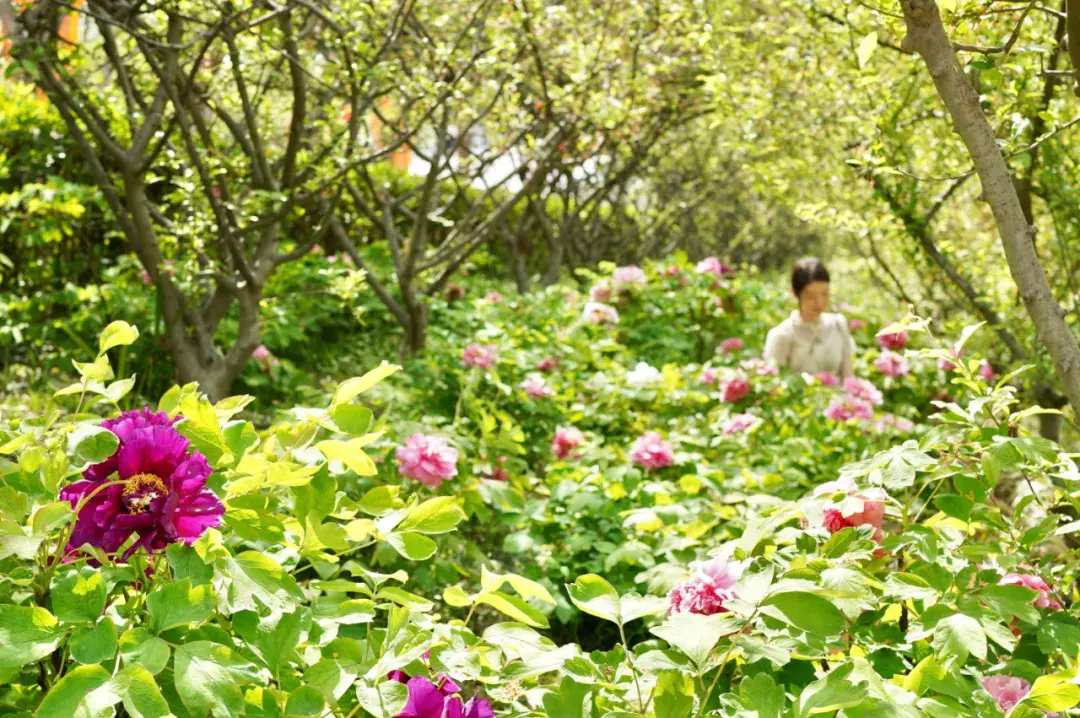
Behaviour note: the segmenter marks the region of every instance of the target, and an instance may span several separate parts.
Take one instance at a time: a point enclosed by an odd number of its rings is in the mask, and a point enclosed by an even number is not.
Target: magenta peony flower
[[[585,321],[592,324],[617,324],[619,321],[619,314],[615,308],[606,304],[594,301],[590,301],[585,305],[582,316]]]
[[[1031,684],[1024,679],[1002,674],[991,676],[983,677],[981,681],[984,689],[996,702],[1004,713],[1007,713],[1021,701],[1031,689]]]
[[[877,338],[878,345],[883,349],[895,351],[901,351],[906,348],[909,339],[908,334],[904,331],[895,333],[880,335]]]
[[[559,360],[555,357],[549,356],[542,359],[536,363],[535,368],[539,371],[547,372],[555,370],[559,367]]]
[[[742,574],[744,568],[743,564],[718,557],[703,563],[694,562],[690,565],[693,575],[688,581],[677,584],[668,594],[669,605],[668,614],[686,612],[707,615],[728,612],[725,602],[738,598],[733,590]]]
[[[909,373],[909,367],[905,358],[901,355],[890,350],[885,350],[874,360],[874,367],[883,374],[887,376],[896,378],[905,375]]]
[[[629,452],[630,458],[636,463],[650,470],[663,468],[671,465],[674,460],[672,445],[663,439],[659,433],[654,431],[646,433],[634,441]]]
[[[995,374],[994,370],[990,363],[984,361],[980,363],[977,371],[978,375],[988,382],[993,381]]]
[[[718,389],[722,396],[722,400],[727,403],[733,403],[737,402],[743,398],[749,393],[750,387],[750,383],[746,377],[737,373],[733,373],[720,378],[719,382]]]
[[[616,289],[623,290],[635,290],[643,288],[647,282],[647,277],[645,272],[639,267],[635,265],[618,267],[613,273],[612,278]]]
[[[462,357],[462,365],[466,367],[478,367],[483,369],[487,369],[494,365],[496,361],[496,355],[497,345],[493,344],[483,345],[472,343],[465,348]]]
[[[406,439],[405,445],[397,447],[395,455],[399,463],[399,470],[404,476],[419,481],[430,488],[437,488],[443,480],[448,480],[457,475],[458,451],[449,445],[447,441],[440,437],[415,433]]]
[[[599,303],[607,303],[612,299],[614,292],[611,286],[606,281],[602,281],[590,288],[589,295],[591,301]]]
[[[837,387],[841,384],[839,377],[834,373],[827,371],[823,371],[815,374],[814,377],[823,385],[829,387]]]
[[[139,537],[123,554],[123,561],[141,547],[150,552],[161,550],[171,543],[181,541],[191,544],[209,528],[219,526],[225,509],[222,503],[205,484],[212,471],[202,453],[190,449],[190,442],[174,429],[168,415],[146,409],[126,412],[116,419],[103,421],[101,425],[119,438],[118,450],[108,459],[84,470],[83,479],[63,488],[60,496],[74,507],[92,494],[79,513],[66,553],[87,543],[114,554],[133,534]],[[98,490],[111,481],[125,482]]]
[[[728,274],[733,274],[735,270],[727,266],[714,256],[709,256],[697,263],[695,267],[696,272],[700,274],[712,274],[718,277]]]
[[[530,376],[523,381],[520,386],[531,398],[535,399],[548,398],[555,395],[555,390],[547,385],[543,377],[535,376]]]
[[[763,422],[760,418],[748,413],[734,414],[723,424],[722,430],[725,435],[730,435],[749,432],[758,427]]]
[[[848,322],[849,327],[849,331],[853,331],[852,332],[860,330],[866,327],[867,323],[863,320],[857,319],[850,319]]]
[[[1032,602],[1033,606],[1042,609],[1050,608],[1057,611],[1062,608],[1061,604],[1051,596],[1052,588],[1041,578],[1030,574],[1008,573],[999,580],[998,585],[1018,585],[1038,592],[1039,594]]]
[[[435,683],[422,676],[409,677],[401,670],[391,672],[388,678],[406,685],[408,689],[408,700],[402,711],[394,718],[494,718],[495,714],[486,698],[475,696],[464,703],[459,695],[461,688],[448,677],[444,675],[437,677]]]
[[[852,396],[861,400],[873,406],[877,406],[883,403],[883,397],[880,391],[870,382],[866,380],[854,377],[850,377],[845,380],[843,385],[845,390]]]
[[[872,421],[874,417],[872,404],[862,399],[851,395],[847,395],[841,398],[832,400],[826,409],[825,414],[826,418],[835,421],[842,422],[854,419]]]
[[[744,343],[739,337],[733,337],[724,340],[720,346],[721,351],[723,355],[727,355],[731,353],[740,351],[744,349]]]
[[[586,439],[583,433],[578,429],[574,427],[558,427],[552,440],[551,445],[551,450],[559,459],[572,458],[577,458],[577,454],[574,450],[586,443]]]

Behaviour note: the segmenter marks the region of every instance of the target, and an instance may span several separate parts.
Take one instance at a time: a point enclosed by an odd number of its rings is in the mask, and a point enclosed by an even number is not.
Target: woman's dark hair
[[[799,296],[805,287],[814,281],[829,282],[830,278],[828,271],[820,259],[813,257],[809,257],[795,261],[791,277],[791,284],[795,295]]]

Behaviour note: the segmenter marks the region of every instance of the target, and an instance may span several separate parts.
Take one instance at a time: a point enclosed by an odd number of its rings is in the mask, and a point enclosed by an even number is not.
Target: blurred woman
[[[799,306],[789,317],[768,332],[763,356],[796,372],[814,374],[828,372],[843,379],[853,375],[854,342],[850,334],[847,320],[842,314],[826,312],[830,296],[830,276],[825,266],[818,258],[803,258],[795,263],[791,277],[791,287]]]

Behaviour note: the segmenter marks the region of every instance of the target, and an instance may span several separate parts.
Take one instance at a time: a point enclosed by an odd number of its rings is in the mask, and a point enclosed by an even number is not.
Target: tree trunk
[[[907,31],[902,47],[920,55],[927,66],[936,87],[971,158],[982,185],[983,195],[991,208],[1013,278],[1040,340],[1053,360],[1056,372],[1073,406],[1080,406],[1080,346],[1064,319],[1065,313],[1052,294],[1045,271],[1036,254],[1032,240],[1034,228],[1027,221],[1006,163],[991,126],[981,108],[977,94],[968,83],[942,23],[935,0],[901,0]]]

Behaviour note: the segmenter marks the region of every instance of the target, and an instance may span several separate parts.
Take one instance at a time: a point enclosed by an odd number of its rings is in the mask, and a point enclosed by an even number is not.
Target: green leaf
[[[180,413],[184,418],[176,424],[176,428],[189,439],[194,447],[204,454],[211,465],[215,465],[228,450],[214,408],[206,398],[192,394],[182,396],[179,407]]]
[[[436,534],[450,532],[466,517],[456,498],[447,496],[427,500],[407,513],[395,530],[399,532],[416,531],[427,534]]]
[[[379,486],[368,491],[359,502],[357,508],[365,513],[375,516],[381,516],[392,510],[404,507],[404,502],[398,498],[400,487],[392,486]]]
[[[580,610],[591,615],[620,624],[620,602],[618,592],[603,578],[594,574],[588,574],[577,578],[574,583],[566,586],[572,603]]]
[[[310,686],[301,686],[290,694],[286,707],[286,715],[290,717],[295,716],[318,716],[323,714],[325,706],[325,698],[319,690]]]
[[[123,704],[129,715],[133,718],[165,718],[172,715],[169,705],[163,696],[152,675],[143,667],[136,665],[129,665],[122,670],[112,679],[122,687]]]
[[[425,612],[430,610],[435,606],[432,602],[420,596],[413,594],[395,586],[388,586],[380,589],[374,598],[388,600],[398,605],[417,611]]]
[[[935,627],[933,643],[934,650],[945,666],[962,665],[967,659],[969,655],[973,655],[981,660],[987,657],[987,642],[986,635],[978,620],[967,615],[958,613],[939,621]]]
[[[362,449],[382,436],[381,432],[368,434],[345,441],[335,440],[327,440],[316,443],[316,448],[323,454],[327,461],[339,461],[359,476],[375,476],[378,472],[375,463]]]
[[[917,575],[908,573],[896,572],[898,573],[890,573],[886,579],[884,588],[886,597],[900,601],[913,600],[936,601],[939,596],[938,590],[931,586],[929,582]]]
[[[124,321],[119,320],[112,322],[106,326],[99,336],[99,356],[104,354],[110,349],[117,346],[123,346],[132,344],[139,336],[138,329]]]
[[[291,613],[276,613],[263,617],[249,610],[234,615],[232,623],[234,630],[246,643],[248,647],[253,649],[275,676],[296,657],[295,650],[300,642],[301,636],[307,632],[311,625],[311,612],[304,608]]]
[[[227,592],[227,603],[230,611],[257,610],[261,604],[272,611],[288,611],[305,598],[292,576],[270,557],[256,551],[247,551],[233,558],[226,559],[223,573],[231,579]]]
[[[342,404],[331,409],[330,416],[333,421],[344,433],[352,435],[362,434],[368,431],[373,417],[372,410],[365,406],[354,404]]]
[[[559,718],[585,718],[586,714],[584,706],[586,698],[591,692],[591,686],[578,683],[568,676],[565,676],[560,684],[558,692],[549,692],[543,697],[544,714],[548,716],[559,716]]]
[[[555,605],[556,601],[545,587],[536,582],[516,574],[498,574],[489,572],[485,563],[482,567],[481,585],[484,590],[498,590],[507,582],[524,599],[536,598],[546,603]]]
[[[52,688],[42,701],[35,714],[36,718],[94,718],[113,715],[112,706],[121,701],[121,696],[107,691],[103,694],[94,695],[97,689],[105,685],[111,678],[111,673],[99,665],[77,666],[65,674]]]
[[[408,700],[408,690],[405,684],[395,681],[383,681],[376,687],[363,682],[358,682],[356,686],[357,700],[362,708],[376,718],[393,718],[401,712]]]
[[[156,675],[167,665],[170,657],[170,650],[168,644],[144,628],[127,629],[120,637],[119,644],[122,659],[125,665],[135,665],[140,666],[150,673]]]
[[[856,51],[858,66],[861,70],[866,66],[870,58],[876,49],[878,44],[878,40],[876,31],[872,31],[861,39]]]
[[[78,425],[68,437],[69,445],[83,462],[93,464],[99,463],[110,457],[115,452],[119,445],[119,439],[114,433],[99,426],[85,423]]]
[[[1076,685],[1076,670],[1063,672],[1039,677],[1032,686],[1031,690],[1023,699],[1020,704],[1040,710],[1053,712],[1069,710],[1080,703],[1080,686]]]
[[[1018,585],[995,585],[983,589],[979,594],[979,598],[989,607],[1008,621],[1014,616],[1029,623],[1036,624],[1040,622],[1041,614],[1032,604],[1035,598],[1039,595],[1037,591]]]
[[[107,616],[93,626],[82,625],[77,628],[69,640],[69,646],[72,658],[76,661],[83,664],[97,664],[114,657],[118,647],[117,631],[113,621]]]
[[[165,585],[153,591],[147,598],[147,608],[152,620],[153,630],[158,633],[180,626],[186,626],[193,623],[202,623],[210,618],[214,611],[214,597],[209,585],[192,586],[191,581],[187,578]]]
[[[453,607],[464,607],[471,606],[473,602],[469,595],[458,585],[453,585],[444,589],[443,594],[443,601]]]
[[[193,585],[209,584],[213,577],[213,567],[205,563],[199,556],[195,549],[182,542],[174,542],[167,547],[166,552],[167,559],[175,580],[189,579]]]
[[[655,701],[656,715],[668,718],[687,718],[691,713],[694,707],[694,696],[695,692],[693,678],[688,674],[676,671],[662,671],[657,678],[655,689]]]
[[[684,612],[669,615],[662,625],[651,628],[650,632],[677,648],[690,659],[699,670],[704,666],[710,654],[721,637],[739,630],[740,625],[734,624],[727,614],[703,615]],[[741,623],[745,623],[744,619],[736,619]]]
[[[971,499],[955,494],[943,494],[936,497],[934,501],[935,505],[943,512],[947,515],[965,522],[970,521],[970,516],[974,503]]]
[[[423,561],[431,557],[437,551],[437,545],[435,541],[422,534],[414,532],[402,533],[393,532],[387,536],[386,541],[401,555],[413,561]]]
[[[104,579],[98,570],[88,567],[84,567],[77,572],[71,572],[54,581],[52,592],[52,607],[56,617],[67,623],[95,622],[100,618],[105,608],[106,590]]]
[[[535,628],[547,628],[549,624],[547,618],[541,613],[523,600],[515,596],[497,591],[490,592],[484,591],[475,598],[475,603],[487,604],[516,621]]]
[[[814,634],[824,636],[836,635],[842,632],[847,624],[842,613],[829,601],[819,596],[804,592],[785,592],[770,596],[763,603],[761,608],[762,612],[784,621],[801,630]]]
[[[332,408],[345,403],[362,393],[366,391],[379,382],[401,369],[400,366],[385,363],[359,377],[350,379],[340,384],[334,394],[331,405]]]
[[[58,628],[56,618],[44,608],[8,605],[0,605],[0,668],[17,668],[29,663],[39,660],[53,652],[63,638],[63,632]]]
[[[804,716],[827,713],[833,713],[838,710],[859,705],[867,698],[868,693],[866,685],[854,685],[846,679],[855,667],[850,663],[834,669],[823,678],[806,686],[799,697],[797,716]]]
[[[760,673],[755,676],[744,678],[739,685],[739,696],[744,708],[755,713],[756,718],[780,718],[786,705],[786,699],[783,691],[768,673]]]
[[[227,646],[205,641],[196,641],[176,646],[174,663],[176,690],[187,709],[196,715],[204,715],[209,712],[219,715],[238,715],[244,712],[241,685],[263,681],[257,668]]]

